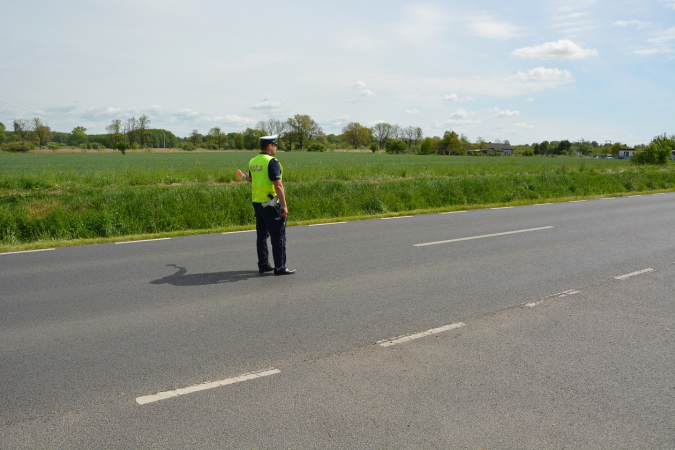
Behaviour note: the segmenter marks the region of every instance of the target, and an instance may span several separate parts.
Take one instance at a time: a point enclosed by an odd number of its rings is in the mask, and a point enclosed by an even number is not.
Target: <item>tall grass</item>
[[[185,230],[202,230],[254,223],[249,187],[243,183],[229,183],[221,185],[200,184],[185,186],[138,186],[73,188],[62,191],[41,191],[6,193],[0,197],[0,244],[18,244],[42,240],[108,237]],[[675,188],[675,170],[629,171],[607,173],[560,170],[532,174],[507,174],[483,176],[462,176],[399,178],[387,180],[342,180],[287,182],[286,189],[292,219],[296,221],[369,215],[427,209],[548,199]]]

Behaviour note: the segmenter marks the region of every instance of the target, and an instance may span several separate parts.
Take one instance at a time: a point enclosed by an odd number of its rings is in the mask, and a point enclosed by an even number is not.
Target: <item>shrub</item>
[[[48,142],[48,148],[52,150],[59,150],[60,148],[60,147],[59,143],[54,142],[50,142],[49,144]]]
[[[371,152],[373,152],[374,153],[378,151],[378,147],[377,144],[373,143],[371,143],[369,149],[370,147]]]
[[[127,142],[121,141],[123,142],[119,142],[116,146],[116,149],[122,152],[123,155],[125,155],[126,150],[129,149],[129,146]]]
[[[631,163],[636,165],[655,164],[662,165],[667,163],[668,159],[672,154],[672,152],[668,146],[660,143],[653,143],[643,150],[635,152],[630,161]]]
[[[218,148],[217,144],[213,143],[208,143],[206,146],[207,149],[212,150],[218,150]]]
[[[324,152],[325,150],[325,146],[317,142],[313,142],[308,145],[307,150],[309,152]]]
[[[0,150],[8,152],[26,152],[35,149],[35,145],[31,142],[27,141],[16,141],[12,142],[6,143],[0,146]]]
[[[194,151],[197,147],[194,145],[190,143],[186,143],[188,144],[184,144],[181,148],[187,151]]]
[[[395,140],[391,139],[393,140],[388,140],[385,146],[385,151],[388,153],[402,154],[406,152],[407,147],[406,143],[400,140]]]

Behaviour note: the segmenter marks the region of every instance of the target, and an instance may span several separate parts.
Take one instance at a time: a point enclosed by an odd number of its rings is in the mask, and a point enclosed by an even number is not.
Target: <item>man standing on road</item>
[[[285,231],[288,211],[282,179],[282,167],[278,160],[274,158],[277,148],[277,135],[260,137],[261,153],[249,161],[249,171],[246,177],[247,181],[252,184],[252,199],[256,220],[258,265],[260,274],[274,270],[274,275],[289,275],[296,272],[286,267],[286,238]],[[270,266],[267,241],[268,235],[271,239],[274,267]]]

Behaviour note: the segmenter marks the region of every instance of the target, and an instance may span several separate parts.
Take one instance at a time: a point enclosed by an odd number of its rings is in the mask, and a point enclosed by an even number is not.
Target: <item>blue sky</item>
[[[285,119],[299,113],[311,115],[327,133],[337,133],[352,120],[370,127],[379,121],[421,127],[427,136],[441,135],[448,129],[490,141],[507,139],[514,144],[566,139],[622,142],[632,145],[648,142],[656,134],[675,132],[675,0],[613,1],[535,1],[509,2],[476,0],[471,2],[351,1],[185,1],[181,0],[53,1],[24,0],[3,5],[3,23],[0,27],[0,119],[10,130],[13,119],[41,117],[56,131],[68,131],[81,124],[91,133],[103,133],[112,120],[147,114],[153,127],[166,128],[183,137],[195,128],[204,133],[216,125],[229,132],[240,131],[268,118]]]

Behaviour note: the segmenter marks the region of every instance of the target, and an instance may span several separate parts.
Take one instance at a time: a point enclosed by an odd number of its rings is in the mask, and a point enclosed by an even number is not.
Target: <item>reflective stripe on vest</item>
[[[268,154],[260,154],[252,159],[249,163],[249,170],[251,174],[252,182],[252,201],[258,203],[262,203],[270,200],[269,194],[276,198],[276,191],[272,182],[269,178],[269,162],[274,158]],[[279,164],[283,172],[280,162]]]

